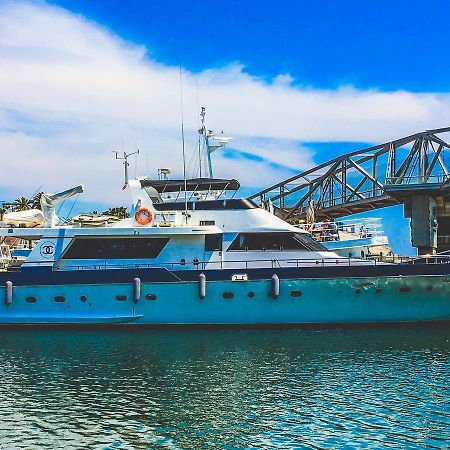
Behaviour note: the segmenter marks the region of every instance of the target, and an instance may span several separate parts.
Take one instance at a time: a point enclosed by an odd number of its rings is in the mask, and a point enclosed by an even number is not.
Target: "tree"
[[[120,207],[115,207],[111,208],[108,210],[103,212],[102,215],[108,215],[115,216],[121,219],[129,218],[130,216],[126,208],[122,206]]]
[[[41,202],[40,204],[41,195],[44,193],[42,192],[38,192],[30,199],[31,207],[31,208],[36,209],[41,209]]]
[[[26,198],[22,196],[16,199],[13,206],[13,211],[22,211],[29,210],[31,205],[31,200]]]

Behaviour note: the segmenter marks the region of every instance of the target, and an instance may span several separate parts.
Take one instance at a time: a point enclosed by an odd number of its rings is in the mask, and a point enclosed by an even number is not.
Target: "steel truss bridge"
[[[308,205],[313,201],[316,216],[324,218],[341,217],[401,203],[397,197],[390,194],[390,187],[421,185],[444,185],[450,183],[450,161],[446,163],[443,150],[450,150],[450,145],[438,135],[450,132],[449,128],[430,130],[343,155],[301,173],[252,195],[248,198],[264,204],[273,203],[278,215],[286,219],[301,218],[306,217]]]
[[[392,141],[342,155],[267,188],[253,195],[249,198],[268,208],[273,208],[276,214],[286,220],[305,219],[309,209],[313,208],[316,219],[325,219],[336,218],[398,204],[405,204],[405,216],[413,219],[414,213],[412,209],[418,210],[420,205],[414,206],[414,198],[420,196],[433,199],[436,203],[435,208],[435,220],[444,217],[450,217],[450,180],[449,144],[442,135],[450,131],[449,127],[421,132]],[[450,221],[444,228],[449,228],[448,235],[450,235]],[[415,245],[422,248],[428,246]]]

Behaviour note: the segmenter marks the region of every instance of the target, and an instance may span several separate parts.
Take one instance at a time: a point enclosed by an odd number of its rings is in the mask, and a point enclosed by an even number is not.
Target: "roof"
[[[235,179],[222,179],[202,178],[186,179],[186,191],[206,191],[210,190],[214,191],[231,190],[238,190],[241,184]],[[150,180],[146,179],[144,180],[140,180],[142,188],[150,186],[156,189],[158,193],[185,191],[185,180]]]

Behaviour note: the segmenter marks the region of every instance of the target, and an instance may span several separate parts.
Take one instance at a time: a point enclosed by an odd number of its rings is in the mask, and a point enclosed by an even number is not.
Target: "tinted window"
[[[131,237],[129,238],[75,238],[64,255],[62,259],[133,259],[156,258],[168,242],[170,238],[139,238]]]
[[[304,233],[295,233],[294,236],[295,240],[296,240],[308,250],[313,251],[329,251],[327,248],[320,243],[313,239],[310,234]]]
[[[188,210],[239,210],[257,209],[258,207],[253,201],[246,199],[228,199],[226,200],[208,200],[204,201],[188,202],[187,207]],[[185,202],[176,202],[156,203],[152,206],[159,211],[184,210],[186,206]]]
[[[222,249],[222,245],[223,235],[221,234],[212,234],[208,235],[205,235],[205,251],[221,251]]]
[[[315,241],[308,234],[284,232],[285,233],[242,233],[238,235],[228,249],[228,251],[253,251],[257,250],[262,251],[296,251],[303,250],[326,251],[326,249],[319,243]]]

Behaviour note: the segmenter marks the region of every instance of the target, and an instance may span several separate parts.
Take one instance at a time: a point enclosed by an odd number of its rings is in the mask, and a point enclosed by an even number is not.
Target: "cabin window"
[[[309,234],[303,233],[281,232],[283,233],[240,233],[234,240],[228,249],[228,251],[303,251],[307,250],[312,251],[328,251],[322,245],[314,240]]]
[[[218,233],[220,234],[213,234],[205,235],[205,251],[221,251],[222,249],[223,234]]]
[[[113,238],[86,238],[75,238],[69,245],[69,247],[63,256],[63,259],[143,259],[156,258],[161,252],[168,242],[170,238],[143,238],[139,237]]]

